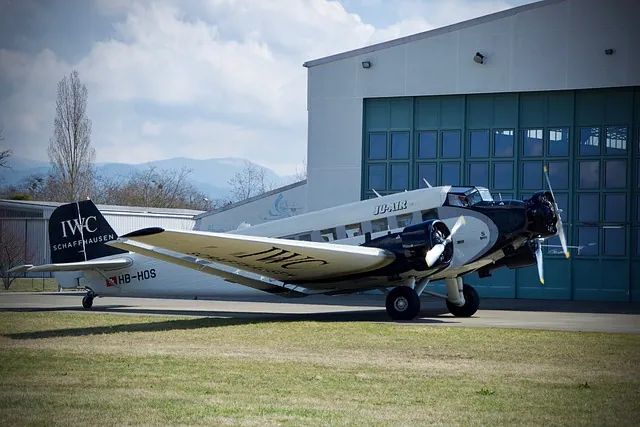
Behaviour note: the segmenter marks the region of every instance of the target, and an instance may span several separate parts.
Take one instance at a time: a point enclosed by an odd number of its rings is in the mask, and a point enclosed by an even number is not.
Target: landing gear
[[[420,298],[417,293],[412,287],[406,286],[398,286],[390,291],[386,298],[386,307],[388,315],[394,320],[413,320],[420,314],[421,304]]]
[[[89,291],[86,296],[83,297],[82,301],[82,305],[84,309],[89,309],[92,307],[93,301],[96,295],[91,291]]]
[[[446,302],[447,307],[451,314],[457,317],[470,317],[475,314],[479,306],[480,298],[476,290],[471,286],[467,284],[463,284],[463,288],[462,290],[464,298],[464,305],[459,305],[450,301],[448,298]]]

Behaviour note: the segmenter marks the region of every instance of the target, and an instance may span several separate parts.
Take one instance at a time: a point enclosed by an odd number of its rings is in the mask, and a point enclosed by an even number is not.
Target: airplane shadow
[[[421,313],[421,317],[412,321],[394,321],[389,318],[384,310],[298,314],[266,313],[258,312],[183,310],[141,309],[127,308],[125,306],[102,306],[93,308],[90,312],[118,313],[146,315],[199,316],[193,319],[178,319],[168,321],[74,328],[7,334],[3,335],[8,338],[22,340],[113,334],[123,332],[152,332],[174,330],[183,330],[240,325],[311,321],[322,322],[374,322],[396,324],[430,324],[457,323],[452,319],[447,321],[423,317],[425,313]],[[56,308],[24,308],[4,309],[0,310],[6,312],[53,312],[60,311],[75,312],[82,311],[75,307],[60,307]]]

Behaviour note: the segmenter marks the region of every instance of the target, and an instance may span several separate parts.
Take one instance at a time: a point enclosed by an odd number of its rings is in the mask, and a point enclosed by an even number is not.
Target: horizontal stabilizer
[[[48,264],[36,266],[32,265],[23,265],[15,267],[9,270],[8,273],[12,274],[21,273],[67,271],[74,271],[91,270],[99,268],[102,269],[111,269],[124,268],[130,266],[133,261],[129,258],[113,258],[115,259],[85,261],[77,262]]]

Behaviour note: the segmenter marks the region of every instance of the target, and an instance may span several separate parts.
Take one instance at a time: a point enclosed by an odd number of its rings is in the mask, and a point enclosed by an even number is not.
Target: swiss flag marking
[[[117,285],[117,276],[112,276],[111,278],[110,276],[108,280],[106,280],[106,286],[108,287],[112,286]]]

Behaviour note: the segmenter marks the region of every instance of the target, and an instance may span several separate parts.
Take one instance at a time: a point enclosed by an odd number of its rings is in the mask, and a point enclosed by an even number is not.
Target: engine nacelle
[[[558,214],[555,210],[555,202],[550,191],[540,191],[533,194],[533,196],[525,201],[527,209],[528,230],[533,236],[548,237],[555,235],[557,232],[557,226]]]
[[[445,223],[439,220],[434,219],[405,227],[400,234],[404,255],[414,270],[423,271],[429,269],[425,259],[427,252],[439,243],[444,243],[446,238],[450,236],[451,232]],[[449,265],[453,257],[453,242],[446,242],[444,251],[440,257],[432,267],[445,267]]]

